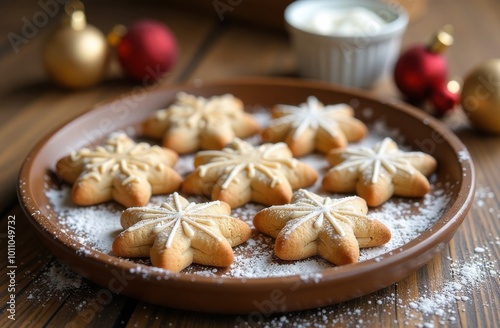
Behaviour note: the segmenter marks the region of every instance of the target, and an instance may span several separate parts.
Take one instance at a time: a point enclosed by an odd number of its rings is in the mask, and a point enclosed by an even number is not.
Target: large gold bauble
[[[73,89],[90,87],[100,82],[106,71],[108,56],[108,47],[106,38],[102,32],[92,25],[84,24],[72,24],[68,22],[62,22],[62,24],[53,30],[46,38],[43,48],[43,62],[46,69],[51,78],[59,85]]]
[[[469,73],[464,80],[463,88],[461,96],[462,107],[470,120],[473,126],[480,130],[490,133],[500,134],[500,59],[493,59],[482,64]]]

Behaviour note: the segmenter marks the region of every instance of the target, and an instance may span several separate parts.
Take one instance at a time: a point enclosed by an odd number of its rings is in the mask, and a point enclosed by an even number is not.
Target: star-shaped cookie
[[[92,205],[113,200],[127,207],[132,206],[141,206],[147,204],[152,194],[170,193],[178,189],[182,182],[181,176],[173,170],[172,166],[177,161],[178,155],[171,150],[157,146],[152,146],[146,143],[136,143],[124,133],[113,133],[103,145],[92,148],[82,148],[59,160],[56,165],[56,171],[62,179],[73,185],[72,192],[72,201],[78,205]]]
[[[350,264],[358,261],[360,248],[379,246],[388,242],[391,237],[391,232],[384,224],[375,219],[371,219],[366,216],[368,208],[365,202],[361,197],[354,196],[337,199],[324,198],[306,190],[300,189],[295,193],[291,204],[270,207],[262,210],[255,215],[253,222],[256,229],[276,239],[274,249],[276,256],[284,260],[298,260],[317,255],[336,265]]]
[[[317,173],[313,168],[295,159],[286,144],[282,143],[272,144],[265,144],[255,147],[249,143],[239,139],[236,139],[221,151],[200,151],[195,158],[195,163],[196,170],[188,176],[183,184],[183,191],[192,194],[207,195],[213,200],[221,200],[229,203],[233,209],[251,201],[267,205],[271,205],[288,203],[293,195],[293,190],[311,185],[317,180]]]
[[[436,170],[437,161],[431,156],[422,152],[405,152],[400,150],[395,142],[391,138],[386,138],[372,148],[361,146],[353,146],[346,149],[335,149],[329,152],[327,156],[328,161],[333,167],[328,170],[323,179],[323,188],[329,191],[342,193],[355,192],[360,196],[365,199],[368,205],[374,207],[382,204],[394,195],[408,197],[421,197],[430,191],[430,184],[426,177]]]
[[[307,97],[307,102],[303,103],[298,106],[286,105],[277,105],[272,110],[273,119],[268,126],[263,130],[262,135],[263,140],[267,142],[275,142],[284,141],[290,148],[294,156],[299,157],[311,153],[316,150],[325,153],[334,148],[342,148],[347,146],[348,142],[357,141],[365,137],[367,133],[367,129],[364,123],[353,117],[355,116],[352,108],[346,104],[324,105],[314,96]]]
[[[228,204],[218,201],[197,204],[188,202],[185,198],[176,193],[168,196],[167,201],[156,207],[135,207],[126,209],[121,215],[121,225],[125,230],[116,237],[113,243],[113,251],[117,256],[130,257],[150,257],[153,265],[162,268],[175,272],[181,271],[192,263],[214,266],[229,266],[234,260],[233,247],[246,241],[251,236],[251,229],[245,222],[230,216],[231,209]]]
[[[190,153],[202,149],[210,150],[214,149],[219,150],[236,137],[245,138],[257,133],[259,129],[259,125],[252,115],[244,112],[242,101],[230,94],[207,98],[199,97],[181,92],[177,94],[176,101],[166,109],[159,110],[144,123],[144,132],[146,136],[157,139],[163,139],[163,146],[174,150],[180,154]]]

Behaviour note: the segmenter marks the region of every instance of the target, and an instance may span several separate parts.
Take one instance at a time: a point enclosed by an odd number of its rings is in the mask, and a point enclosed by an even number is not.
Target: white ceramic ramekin
[[[374,0],[302,0],[291,3],[285,11],[285,19],[297,60],[300,76],[353,87],[370,88],[391,70],[400,50],[401,39],[408,23],[408,15],[403,7],[393,4],[384,3]],[[368,26],[356,35],[348,35],[331,33],[327,35],[311,31],[309,23],[315,13],[328,10],[345,9],[352,7],[363,7],[372,11],[382,18],[386,23],[379,28],[374,29],[373,26]]]

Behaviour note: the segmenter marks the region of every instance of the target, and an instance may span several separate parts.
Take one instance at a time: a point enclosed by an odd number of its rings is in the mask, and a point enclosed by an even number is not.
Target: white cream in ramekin
[[[332,0],[304,0],[295,2],[288,6],[285,12],[285,17],[291,37],[292,45],[295,51],[300,74],[304,77],[355,87],[366,88],[371,87],[391,70],[399,52],[401,39],[408,23],[408,17],[404,8],[372,0],[352,0],[348,1]]]

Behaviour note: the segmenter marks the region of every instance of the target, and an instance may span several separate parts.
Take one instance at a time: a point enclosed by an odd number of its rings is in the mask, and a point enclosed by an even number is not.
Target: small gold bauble
[[[461,96],[462,107],[470,120],[473,126],[483,131],[490,133],[500,134],[500,59],[496,59],[485,62],[469,73],[464,80],[463,88]]]
[[[108,47],[106,38],[103,33],[94,26],[86,24],[83,10],[74,10],[67,19],[62,21],[60,26],[56,27],[47,37],[43,46],[43,61],[45,68],[53,80],[60,85],[69,88],[83,88],[93,86],[101,81],[106,71],[108,55]]]

